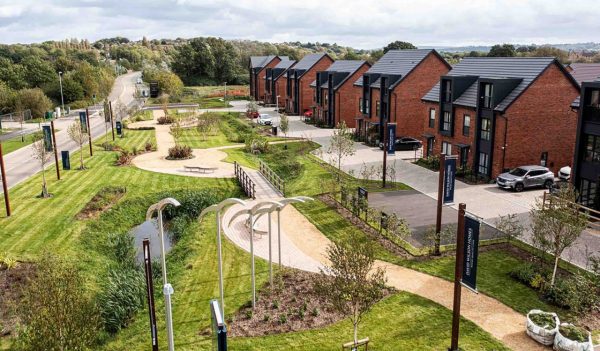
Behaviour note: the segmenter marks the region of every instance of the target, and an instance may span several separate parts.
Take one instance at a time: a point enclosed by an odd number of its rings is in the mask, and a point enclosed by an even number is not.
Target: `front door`
[[[469,148],[467,147],[462,147],[460,150],[460,166],[461,168],[465,168],[467,167]]]
[[[426,153],[427,157],[431,156],[433,152],[434,144],[434,138],[428,138],[427,141],[427,149]]]

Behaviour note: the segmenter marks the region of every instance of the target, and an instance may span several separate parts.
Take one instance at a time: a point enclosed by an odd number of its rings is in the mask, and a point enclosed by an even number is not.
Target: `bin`
[[[272,135],[276,136],[277,134],[277,126],[272,126]]]

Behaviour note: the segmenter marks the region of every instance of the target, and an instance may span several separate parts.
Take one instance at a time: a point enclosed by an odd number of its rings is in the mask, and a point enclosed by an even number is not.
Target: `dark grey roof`
[[[413,50],[390,50],[379,59],[366,73],[375,73],[405,76],[411,71],[429,54],[435,50],[432,49],[417,49]],[[353,84],[362,86],[362,76]],[[377,80],[370,85],[373,87],[379,87],[379,80]]]
[[[273,76],[275,80],[276,80],[285,74],[289,68],[292,68],[297,61],[293,60],[284,60],[286,61],[282,61],[274,67],[273,68]],[[270,78],[267,79],[270,80]]]
[[[294,67],[294,69],[301,70],[307,70],[309,69],[315,64],[324,56],[327,55],[324,53],[316,53],[312,54],[308,54],[303,57]]]
[[[580,84],[587,81],[594,81],[600,78],[600,63],[573,63],[568,66],[574,70],[570,73],[576,81]]]
[[[284,60],[288,60],[290,59],[286,56],[269,55],[267,56],[251,56],[250,58],[251,68],[262,68],[272,61],[274,58],[279,57],[282,61]]]
[[[454,66],[447,76],[475,76],[481,78],[515,78],[522,80],[506,97],[495,106],[495,111],[503,111],[551,64],[557,61],[552,57],[466,57],[459,63]],[[470,87],[465,90],[463,94],[456,99],[453,103],[463,106],[472,107],[476,107],[477,103],[477,79]],[[439,95],[440,83],[438,82],[422,99],[428,101],[439,102]]]
[[[348,73],[347,78],[353,74],[363,66],[366,62],[365,60],[339,60],[332,63],[324,72],[331,72]],[[347,77],[334,87],[335,90],[345,82]],[[316,80],[310,84],[311,88],[316,86]],[[322,87],[327,87],[327,83],[323,83]]]
[[[282,68],[286,69],[289,68],[297,62],[294,60],[285,60],[281,59],[283,60],[274,67],[275,68]]]

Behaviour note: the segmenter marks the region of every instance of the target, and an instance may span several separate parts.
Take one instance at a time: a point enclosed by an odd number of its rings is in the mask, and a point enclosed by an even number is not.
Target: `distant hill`
[[[597,52],[600,51],[600,43],[590,42],[588,43],[578,43],[552,44],[548,44],[551,46],[562,50],[571,51],[593,51]],[[435,46],[431,47],[421,47],[424,48],[434,48],[439,51],[448,52],[468,52],[472,51],[487,52],[490,50],[491,46],[463,46],[459,47],[445,46]],[[541,46],[543,45],[531,44],[514,44],[515,47],[524,46]]]

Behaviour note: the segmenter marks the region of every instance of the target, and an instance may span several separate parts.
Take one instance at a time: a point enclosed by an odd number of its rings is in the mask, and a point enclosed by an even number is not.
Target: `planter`
[[[554,344],[556,335],[558,331],[559,323],[558,316],[554,313],[550,313],[539,310],[531,310],[527,315],[526,329],[526,333],[533,339],[539,343],[549,346]],[[537,325],[532,321],[531,317],[537,314],[544,314],[552,317],[555,323],[554,328],[551,328]]]
[[[558,329],[556,334],[554,342],[554,350],[561,351],[594,351],[591,335],[588,331],[587,333],[587,341],[582,342],[580,341],[572,340],[562,334]],[[560,326],[568,326],[571,324],[564,323]]]

